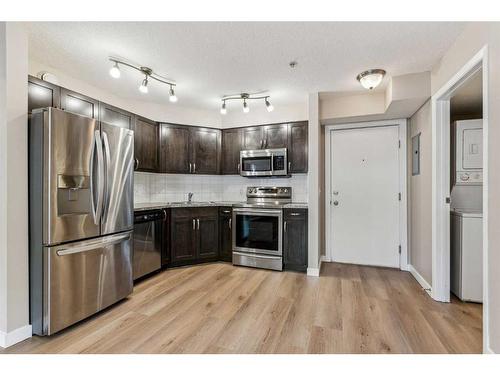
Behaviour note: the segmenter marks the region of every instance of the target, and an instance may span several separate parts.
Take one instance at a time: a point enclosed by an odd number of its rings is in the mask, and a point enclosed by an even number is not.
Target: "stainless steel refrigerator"
[[[29,127],[30,235],[30,304],[33,333],[39,335],[51,335],[109,306],[130,294],[132,290],[133,170],[133,131],[53,108],[47,108],[33,112]]]

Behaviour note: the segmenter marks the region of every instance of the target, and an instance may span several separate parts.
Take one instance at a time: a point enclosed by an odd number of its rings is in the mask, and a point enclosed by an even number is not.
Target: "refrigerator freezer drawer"
[[[44,305],[43,331],[36,334],[51,335],[103,309],[124,298],[131,293],[133,288],[132,279],[132,232],[127,232],[70,244],[44,248],[44,285],[45,291],[43,301]]]

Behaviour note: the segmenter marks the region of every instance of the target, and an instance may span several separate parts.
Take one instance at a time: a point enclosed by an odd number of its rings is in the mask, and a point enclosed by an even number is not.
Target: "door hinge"
[[[398,193],[398,200],[401,201],[402,200],[402,196],[401,193]]]
[[[402,248],[400,244],[398,247],[398,253],[401,254],[401,250]]]

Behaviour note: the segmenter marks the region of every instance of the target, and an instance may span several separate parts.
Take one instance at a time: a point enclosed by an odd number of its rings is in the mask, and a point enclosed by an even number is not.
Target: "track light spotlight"
[[[109,72],[112,77],[116,79],[120,78],[121,74],[121,72],[120,70],[117,62],[115,62],[114,66],[111,68]]]
[[[139,90],[140,92],[145,94],[148,93],[148,86],[147,88],[148,82],[148,77],[146,76],[139,87]]]
[[[220,112],[223,115],[227,114],[226,104],[225,101],[223,101],[222,106]]]
[[[274,110],[274,106],[269,102],[268,98],[265,99],[265,104],[268,112],[272,112]]]
[[[169,101],[174,103],[177,102],[178,99],[174,91],[173,86],[170,86],[169,95]]]
[[[243,102],[243,112],[245,113],[249,113],[250,109],[246,101],[246,98]]]

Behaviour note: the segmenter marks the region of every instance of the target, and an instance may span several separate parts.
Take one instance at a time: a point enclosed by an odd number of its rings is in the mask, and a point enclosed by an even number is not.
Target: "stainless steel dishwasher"
[[[134,228],[133,269],[133,279],[135,280],[160,269],[162,265],[162,228],[167,217],[166,210],[153,210],[145,212],[136,212],[134,215]]]

